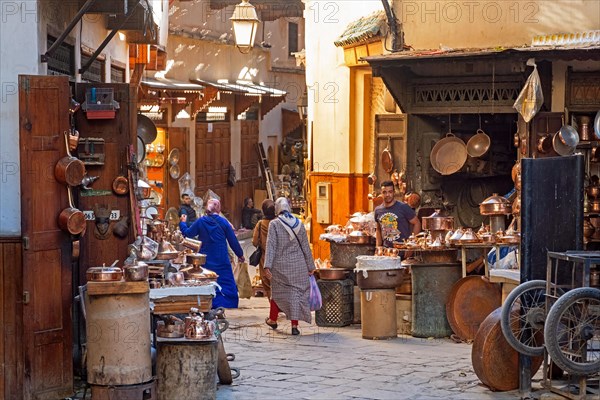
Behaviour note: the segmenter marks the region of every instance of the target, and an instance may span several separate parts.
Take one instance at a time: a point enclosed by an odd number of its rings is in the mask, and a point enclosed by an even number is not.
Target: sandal
[[[277,322],[269,322],[270,320],[268,316],[265,320],[265,323],[273,329],[277,329],[278,325]]]

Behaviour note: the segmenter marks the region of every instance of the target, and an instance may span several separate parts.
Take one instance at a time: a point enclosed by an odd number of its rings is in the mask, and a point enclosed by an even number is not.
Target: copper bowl
[[[342,280],[348,278],[349,270],[341,268],[323,268],[318,270],[319,278],[323,280]]]

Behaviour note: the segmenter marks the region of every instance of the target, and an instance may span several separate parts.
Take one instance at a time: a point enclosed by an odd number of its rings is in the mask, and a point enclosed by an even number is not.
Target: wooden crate
[[[191,295],[189,296],[171,296],[160,299],[154,300],[154,314],[165,314],[188,313],[191,307],[196,307],[202,312],[207,312],[211,310],[212,304],[212,295]]]

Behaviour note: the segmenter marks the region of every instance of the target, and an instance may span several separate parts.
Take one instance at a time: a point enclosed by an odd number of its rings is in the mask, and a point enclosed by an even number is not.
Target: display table
[[[216,295],[216,290],[220,287],[215,283],[208,283],[210,284],[199,286],[188,286],[166,287],[154,289],[150,289],[150,308],[154,314],[173,314],[188,313],[191,307],[196,307],[202,312],[209,312],[212,306],[212,298]]]

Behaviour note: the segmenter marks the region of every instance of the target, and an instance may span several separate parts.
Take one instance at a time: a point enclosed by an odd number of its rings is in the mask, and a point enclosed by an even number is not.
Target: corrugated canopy
[[[204,86],[194,83],[176,80],[175,79],[165,78],[143,77],[141,83],[143,85],[154,89],[158,89],[174,91],[197,92],[202,92]]]
[[[219,91],[237,94],[241,94],[251,96],[258,96],[263,95],[277,97],[286,95],[286,92],[281,90],[247,81],[236,81],[236,83],[231,83],[227,80],[219,80],[215,82],[199,79],[198,78],[191,80],[202,85],[209,86],[219,89]]]
[[[368,16],[363,17],[350,23],[345,30],[334,43],[336,47],[346,46],[364,41],[372,37],[385,35],[386,25],[386,18],[383,10],[375,12]]]

